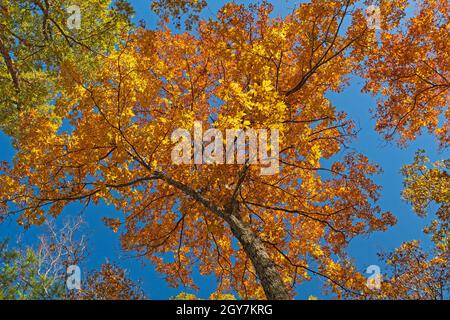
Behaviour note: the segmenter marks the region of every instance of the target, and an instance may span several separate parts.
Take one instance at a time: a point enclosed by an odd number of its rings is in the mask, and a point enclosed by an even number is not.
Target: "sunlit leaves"
[[[97,71],[99,56],[107,54],[112,51],[122,35],[128,33],[131,27],[129,20],[132,10],[129,4],[120,0],[112,4],[110,0],[75,1],[59,0],[52,1],[34,0],[25,0],[17,1],[1,0],[0,5],[1,22],[0,27],[0,96],[0,129],[13,136],[17,136],[20,132],[21,111],[36,110],[43,115],[52,117],[55,122],[59,119],[55,114],[54,100],[67,90],[61,72],[70,72],[73,77],[81,78],[85,81],[94,77]],[[80,9],[80,29],[70,29],[67,22],[70,16],[67,10],[71,5],[77,5]]]
[[[246,6],[230,3],[220,10],[217,19],[200,21],[197,33],[174,33],[164,26],[155,31],[140,29],[124,35],[107,56],[95,56],[95,74],[86,73],[73,57],[63,64],[58,75],[62,94],[55,97],[55,114],[65,122],[63,126],[43,112],[27,109],[22,111],[19,126],[21,134],[16,141],[17,155],[12,166],[3,166],[1,179],[2,215],[18,213],[24,225],[41,224],[47,214],[57,216],[69,203],[80,201],[86,204],[104,202],[120,211],[120,216],[103,220],[107,225],[120,234],[123,248],[151,261],[172,286],[196,287],[192,274],[196,267],[202,275],[216,275],[218,293],[235,289],[241,298],[264,298],[265,294],[248,251],[242,243],[237,243],[229,223],[236,221],[257,240],[275,266],[277,274],[292,296],[296,285],[316,275],[325,278],[339,295],[364,282],[346,256],[347,245],[354,237],[385,229],[396,222],[394,216],[376,206],[380,188],[371,180],[381,169],[362,154],[347,151],[347,144],[356,135],[356,125],[343,113],[339,113],[326,96],[329,91],[339,92],[346,84],[355,70],[364,71],[369,80],[366,89],[394,100],[380,116],[379,129],[391,127],[392,114],[398,115],[410,101],[416,82],[406,86],[406,95],[397,95],[396,81],[382,88],[391,71],[404,71],[421,56],[422,48],[399,49],[404,37],[386,32],[382,34],[382,45],[377,47],[374,32],[369,30],[360,9],[351,11],[356,1],[313,1],[309,4],[301,4],[285,18],[271,18],[270,4]],[[204,129],[280,129],[280,172],[272,176],[259,176],[259,166],[229,165],[176,165],[171,162],[172,142],[169,135],[177,128],[191,130],[195,121],[201,121]],[[431,118],[416,115],[413,130],[403,130],[404,136],[413,136],[427,120],[434,126],[445,97],[440,96],[424,107]],[[398,1],[396,6],[387,4],[382,8],[392,23],[400,22],[405,1]],[[427,36],[435,31],[439,41],[442,32],[422,26],[424,30],[412,33]],[[419,178],[415,191],[404,196],[416,197],[424,186]],[[439,67],[446,56],[437,58]]]
[[[450,27],[449,18],[450,6],[448,0],[425,0],[413,2],[417,4],[413,17],[406,16],[402,11],[405,6],[403,1],[399,4],[395,1],[381,1],[381,6],[385,23],[377,41],[373,42],[368,49],[368,54],[361,75],[368,79],[364,90],[380,97],[376,111],[377,120],[376,129],[384,134],[388,140],[398,138],[400,145],[413,140],[425,130],[436,135],[443,149],[449,146],[450,100],[450,70],[449,66],[450,38]]]

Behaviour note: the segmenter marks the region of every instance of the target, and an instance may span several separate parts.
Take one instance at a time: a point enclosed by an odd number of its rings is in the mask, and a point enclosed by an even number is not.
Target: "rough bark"
[[[232,215],[227,219],[233,234],[239,241],[254,266],[257,276],[260,281],[268,300],[288,300],[290,298],[281,277],[267,251],[266,248],[258,235],[238,217]]]

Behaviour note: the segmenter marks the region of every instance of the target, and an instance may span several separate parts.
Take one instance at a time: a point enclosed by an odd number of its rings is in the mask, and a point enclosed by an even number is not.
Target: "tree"
[[[448,247],[444,253],[438,246],[430,250],[425,250],[421,246],[419,241],[414,240],[404,243],[393,252],[381,256],[387,263],[388,271],[385,277],[386,279],[382,285],[380,292],[375,295],[375,298],[393,299],[402,300],[408,299],[419,300],[444,300],[448,299],[450,291],[450,276],[448,270],[449,258]]]
[[[84,260],[86,253],[86,241],[85,236],[79,234],[80,228],[83,222],[81,218],[74,220],[68,220],[62,227],[58,228],[52,220],[46,220],[45,232],[38,237],[38,244],[34,247],[8,249],[7,245],[9,241],[5,240],[0,244],[0,299],[6,299],[13,300],[18,299],[37,300],[65,299],[67,293],[66,288],[67,266],[79,264]]]
[[[72,265],[82,266],[85,261],[87,253],[87,247],[86,236],[80,232],[84,220],[80,218],[68,220],[62,227],[57,227],[53,221],[47,221],[45,231],[39,238],[39,244],[34,247],[8,249],[8,240],[0,241],[0,300],[6,299],[11,300],[21,299],[32,300],[106,300],[129,299],[145,299],[142,288],[136,283],[129,279],[124,269],[113,263],[104,263],[99,270],[91,270],[82,281],[80,290],[67,290],[66,285],[68,267]]]
[[[20,121],[19,117],[23,111],[32,110],[39,112],[43,115],[51,115],[56,124],[59,120],[52,111],[54,107],[53,100],[63,93],[64,88],[60,75],[63,69],[69,69],[83,79],[92,79],[96,75],[99,56],[109,54],[119,40],[119,36],[128,33],[131,27],[129,20],[132,10],[128,3],[120,0],[112,4],[110,0],[69,1],[65,0],[0,0],[0,96],[0,128],[7,133],[14,136],[20,133],[18,129]],[[70,25],[72,19],[78,19],[74,15],[79,13],[80,25]]]
[[[218,293],[234,288],[242,298],[288,299],[293,296],[295,286],[315,275],[325,278],[337,293],[353,293],[361,279],[346,255],[346,246],[354,237],[386,228],[396,222],[394,216],[376,206],[379,188],[370,178],[381,170],[363,155],[346,151],[346,145],[356,133],[355,125],[342,113],[338,113],[325,96],[326,92],[342,90],[350,75],[366,66],[376,37],[355,0],[335,1],[316,0],[300,6],[284,19],[270,19],[271,6],[267,3],[247,7],[229,3],[219,13],[216,20],[200,21],[197,36],[189,33],[174,34],[167,28],[157,31],[141,29],[121,41],[116,51],[104,58],[94,80],[81,77],[71,69],[61,70],[65,93],[56,100],[56,114],[71,125],[64,131],[47,117],[33,110],[22,111],[28,121],[20,123],[21,137],[17,141],[18,154],[12,167],[4,163],[0,183],[3,215],[20,214],[20,224],[43,223],[47,214],[56,216],[71,202],[97,203],[104,200],[124,213],[123,218],[106,220],[113,230],[120,231],[123,248],[149,259],[171,284],[195,287],[190,273],[197,262],[202,274],[215,274],[218,279]],[[208,126],[218,129],[278,129],[280,137],[279,173],[266,176],[260,175],[261,164],[173,164],[171,157],[175,142],[169,138],[176,128],[194,128],[196,121],[202,121],[204,131]],[[387,1],[383,8],[385,16],[392,20],[403,10],[402,1]]]
[[[99,270],[91,273],[84,282],[81,290],[75,294],[75,299],[80,300],[141,300],[146,298],[141,287],[128,278],[125,270],[117,265],[109,263],[104,263]]]
[[[126,224],[126,233],[121,237],[125,250],[136,250],[154,262],[159,271],[166,273],[170,284],[194,285],[189,274],[195,260],[201,260],[201,273],[215,273],[220,280],[219,289],[235,286],[241,297],[263,297],[285,299],[292,295],[290,286],[309,278],[308,271],[332,280],[328,274],[342,267],[331,259],[333,253],[344,257],[344,249],[350,238],[375,230],[382,230],[395,221],[389,213],[378,216],[380,209],[370,202],[378,197],[378,187],[368,178],[379,170],[363,156],[350,153],[329,168],[320,167],[319,160],[338,153],[353,132],[353,124],[342,114],[337,114],[324,95],[328,90],[338,90],[342,85],[343,77],[351,71],[352,60],[342,53],[366,30],[349,29],[345,37],[338,34],[351,2],[317,2],[302,6],[284,22],[269,19],[270,6],[266,4],[248,9],[232,3],[220,11],[218,20],[201,23],[199,39],[188,34],[174,35],[168,30],[153,32],[142,30],[116,53],[105,58],[104,67],[95,84],[86,85],[67,74],[72,85],[58,102],[58,113],[73,124],[73,133],[57,133],[58,127],[33,111],[26,114],[36,121],[32,132],[23,127],[17,166],[3,176],[5,189],[3,193],[21,200],[16,201],[23,223],[40,222],[44,217],[43,207],[50,205],[49,212],[56,215],[72,200],[97,201],[103,198],[128,214],[122,223]],[[278,128],[282,133],[282,166],[279,174],[265,178],[260,176],[258,166],[241,165],[191,166],[173,166],[170,157],[173,144],[167,137],[174,128],[192,128],[194,120],[210,120],[213,127],[224,129],[231,127]],[[174,262],[163,261],[161,254],[173,251]],[[34,171],[35,163],[46,163],[42,170]],[[241,248],[232,248],[233,236],[239,241]],[[225,103],[219,108],[210,99],[220,99]],[[307,23],[311,34],[300,33]],[[310,268],[310,263],[319,265],[318,270]],[[18,173],[17,167],[29,168]],[[27,184],[21,181],[26,174]]]
[[[41,262],[38,257],[37,253],[30,248],[22,252],[15,250],[9,250],[7,247],[7,242],[5,239],[0,245],[0,300],[33,299],[53,299],[61,297],[64,292],[64,284],[53,277],[53,275],[46,275],[41,273]]]
[[[448,161],[439,161],[430,165],[430,161],[425,155],[424,150],[419,150],[412,165],[405,165],[402,170],[404,177],[404,188],[403,195],[404,199],[411,203],[415,212],[422,217],[426,217],[431,208],[438,207],[431,224],[424,229],[424,233],[431,236],[431,246],[423,246],[418,239],[402,243],[400,247],[391,252],[381,253],[380,258],[386,263],[386,271],[381,282],[381,287],[376,290],[368,290],[361,276],[359,292],[363,293],[362,297],[372,299],[388,299],[441,300],[448,299],[450,292],[450,275],[448,267],[450,258],[449,225],[450,181],[448,171],[450,167]],[[358,298],[354,295],[349,296],[353,298]]]
[[[184,25],[187,30],[191,30],[198,21],[199,19],[199,14],[207,5],[207,0],[155,0],[151,2],[151,9],[157,14],[164,20],[167,21],[173,18],[175,22],[177,28],[181,28],[182,24],[183,16],[187,16],[184,20]]]
[[[404,167],[402,171],[405,178],[404,183],[405,189],[402,196],[412,204],[415,212],[420,216],[425,217],[433,202],[437,209],[431,224],[424,229],[424,233],[431,236],[433,246],[431,250],[423,250],[418,241],[405,242],[396,250],[385,257],[392,271],[392,275],[389,284],[386,289],[388,297],[395,299],[426,299],[441,300],[448,299],[450,295],[450,274],[449,270],[450,250],[449,227],[450,205],[450,177],[449,173],[450,161],[439,161],[429,166],[430,160],[424,155],[424,151],[420,150],[416,155],[414,163]]]
[[[380,98],[375,114],[377,118],[376,130],[384,134],[386,139],[391,140],[398,134],[398,142],[403,145],[408,141],[414,140],[424,129],[438,137],[441,147],[448,148],[450,141],[449,133],[450,113],[450,69],[449,65],[450,44],[448,40],[450,29],[449,17],[450,5],[449,0],[430,0],[414,1],[416,13],[412,18],[407,16],[404,9],[410,2],[405,0],[399,1],[379,1],[383,22],[378,41],[373,41],[360,74],[368,80],[364,89]]]

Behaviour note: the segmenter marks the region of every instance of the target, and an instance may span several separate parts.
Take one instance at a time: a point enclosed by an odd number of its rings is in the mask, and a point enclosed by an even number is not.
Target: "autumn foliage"
[[[158,271],[165,275],[169,285],[197,288],[191,276],[196,266],[202,274],[217,276],[217,293],[234,291],[243,298],[293,299],[295,287],[315,275],[325,279],[334,292],[361,298],[368,294],[363,287],[365,279],[356,269],[346,251],[349,242],[356,237],[387,229],[395,223],[395,216],[377,206],[380,188],[372,179],[381,169],[364,155],[348,149],[347,145],[357,133],[357,126],[345,113],[337,112],[325,93],[340,92],[356,74],[366,79],[365,90],[380,97],[376,113],[378,131],[404,144],[426,129],[435,134],[443,148],[448,147],[449,91],[449,1],[420,1],[412,18],[405,16],[406,1],[380,1],[384,30],[379,34],[368,26],[363,7],[354,0],[338,1],[315,0],[299,6],[285,18],[271,18],[271,4],[245,6],[231,3],[224,6],[215,19],[198,21],[197,32],[174,32],[164,26],[159,30],[136,29],[121,35],[120,41],[104,55],[93,55],[91,63],[97,66],[95,74],[83,72],[73,59],[61,59],[57,75],[60,91],[51,110],[46,113],[34,108],[20,108],[14,145],[18,152],[12,165],[2,163],[0,181],[1,215],[18,215],[18,222],[25,226],[43,223],[48,216],[57,216],[73,201],[88,204],[108,203],[122,213],[120,218],[105,218],[106,224],[119,233],[123,250],[134,252],[152,262]],[[171,133],[178,128],[193,128],[194,121],[202,121],[205,129],[278,129],[280,133],[280,173],[261,177],[259,165],[173,165]],[[120,270],[106,266],[91,278],[94,291],[107,297],[116,297],[115,293],[95,287],[98,278],[113,277],[123,286],[129,286]],[[417,252],[415,243],[403,245],[388,261],[412,272],[410,257]],[[419,209],[423,208],[420,176],[406,186],[405,197]],[[443,181],[441,220],[448,225],[448,168],[440,173]],[[437,247],[448,255],[448,230],[438,227],[446,245]],[[127,298],[141,296],[130,288]],[[394,284],[411,280],[395,278]],[[402,298],[405,293],[399,292],[394,297]]]

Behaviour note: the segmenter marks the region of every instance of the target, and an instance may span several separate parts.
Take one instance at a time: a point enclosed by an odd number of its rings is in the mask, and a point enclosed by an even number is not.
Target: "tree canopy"
[[[380,188],[373,178],[382,169],[364,155],[346,147],[357,133],[357,125],[344,113],[336,110],[326,93],[339,92],[358,75],[366,81],[364,90],[379,97],[376,130],[404,145],[426,129],[434,135],[444,150],[449,145],[449,3],[445,0],[418,0],[416,12],[411,16],[406,15],[407,0],[377,1],[383,18],[381,35],[369,25],[362,3],[354,0],[338,1],[313,0],[299,5],[285,18],[272,18],[270,3],[243,5],[228,3],[217,13],[217,18],[197,21],[196,32],[175,32],[163,24],[158,30],[129,27],[127,18],[132,11],[123,0],[110,9],[108,1],[86,1],[82,3],[96,19],[84,17],[85,24],[76,37],[61,27],[64,16],[58,9],[65,1],[48,6],[46,1],[20,1],[11,6],[1,6],[6,19],[2,25],[2,96],[8,100],[0,105],[4,130],[13,135],[17,153],[12,164],[2,163],[0,179],[0,214],[7,216],[17,214],[21,225],[41,224],[50,216],[58,216],[70,203],[79,202],[86,204],[104,202],[122,212],[121,218],[105,218],[106,224],[119,233],[123,250],[136,252],[153,263],[171,285],[196,288],[191,273],[197,265],[201,274],[217,276],[219,293],[235,290],[241,298],[292,299],[295,287],[314,276],[322,277],[338,295],[366,296],[365,278],[358,272],[347,253],[348,243],[356,237],[384,230],[396,223],[395,215],[378,207]],[[174,164],[171,157],[175,142],[170,135],[178,128],[193,129],[200,120],[202,129],[275,129],[279,131],[279,173],[266,176],[260,175],[261,164]],[[430,263],[445,264],[448,260],[448,167],[441,164],[420,174],[424,160],[417,159],[414,165],[405,167],[405,197],[418,213],[423,213],[429,200],[439,202],[438,221],[430,227],[438,252]],[[404,245],[388,259],[399,271],[411,268],[413,255],[418,254],[415,242]],[[204,2],[188,1],[166,14],[176,16],[190,6],[199,12]],[[29,28],[37,24],[33,19],[44,22],[39,30]],[[394,284],[409,282],[396,277]],[[439,275],[448,283],[448,273]],[[31,48],[39,51],[28,58]],[[104,269],[98,276],[106,277]]]

